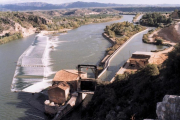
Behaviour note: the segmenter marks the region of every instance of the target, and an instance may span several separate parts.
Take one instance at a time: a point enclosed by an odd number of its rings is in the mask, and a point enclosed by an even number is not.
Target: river
[[[131,22],[134,15],[124,15],[124,17],[120,20],[103,23],[85,25],[78,28],[70,31],[66,34],[60,35],[57,42],[55,44],[55,49],[50,52],[50,66],[53,72],[63,69],[75,69],[78,64],[96,64],[103,58],[105,51],[111,44],[105,39],[101,36],[106,25],[109,25],[116,22],[120,22],[127,21]],[[16,40],[0,46],[0,81],[1,79],[0,88],[0,105],[1,103],[0,112],[0,118],[8,120],[36,120],[46,119],[46,116],[41,112],[30,105],[28,101],[33,97],[35,97],[30,94],[26,93],[11,93],[10,90],[12,80],[16,66],[16,63],[19,57],[28,47],[34,40],[35,35],[30,36],[22,39]],[[156,49],[158,47],[142,43],[142,33],[136,37],[121,51],[119,55],[112,60],[110,68],[103,79],[108,80],[113,76],[118,68],[128,59],[131,53],[137,50],[149,51],[152,49]],[[37,99],[43,99],[42,97]],[[50,77],[52,78],[54,74]],[[145,33],[148,31],[144,32]]]

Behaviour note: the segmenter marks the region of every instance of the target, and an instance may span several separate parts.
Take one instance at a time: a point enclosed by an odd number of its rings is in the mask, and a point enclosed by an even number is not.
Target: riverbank
[[[107,48],[106,52],[104,56],[104,57],[99,64],[101,67],[102,65],[105,70],[107,66],[107,62],[109,58],[111,58],[112,54],[113,56],[115,52],[116,54],[116,51],[118,51],[120,47],[124,45],[127,41],[132,38],[132,36],[145,29],[145,27],[126,22],[122,22],[124,23],[116,23],[109,25],[111,26],[105,26],[107,27],[103,30],[106,32],[102,33],[102,36],[109,41],[112,45],[111,47]],[[112,28],[116,28],[116,30],[118,29],[119,31],[115,31],[122,35],[117,36],[115,32],[110,29]],[[126,27],[128,30],[128,31],[124,32],[123,31]],[[129,26],[131,29],[129,30]],[[120,29],[122,28],[123,30]],[[129,33],[130,32],[132,33]]]
[[[173,46],[176,44],[167,41],[162,38],[158,36],[158,33],[163,29],[159,28],[154,29],[156,30],[152,30],[148,31],[148,33],[143,35],[143,37],[142,41],[147,44],[160,45],[166,46],[169,47]],[[156,52],[165,50],[167,48],[156,51],[158,50],[155,50],[151,52]]]
[[[152,53],[152,54],[148,61],[149,64],[154,64],[159,65],[163,63],[164,61],[168,59],[168,53],[169,53],[174,50],[174,46],[179,42],[176,41],[179,41],[178,37],[180,33],[179,31],[180,25],[180,23],[176,23],[176,25],[171,25],[170,27],[162,28],[158,28],[154,30],[150,30],[148,33],[143,36],[143,41],[144,43],[157,45],[157,41],[160,40],[162,41],[161,45],[164,45],[169,47],[164,49],[159,50],[155,50],[151,51]],[[119,75],[123,75],[125,73],[129,73],[134,72],[138,70],[138,68],[131,67],[130,64],[130,59],[127,60],[127,61],[119,70],[116,74],[114,78],[110,81],[113,82],[118,76]],[[171,34],[173,35],[168,35],[168,33]],[[169,32],[169,28],[171,28],[170,30]],[[145,39],[145,43],[144,41]]]
[[[0,34],[1,38],[0,41],[0,45],[3,44],[7,43],[11,41],[23,38],[31,35],[37,33],[41,33],[45,35],[47,35],[51,34],[51,35],[59,33],[65,33],[70,30],[75,29],[78,27],[71,28],[65,28],[58,30],[53,30],[51,31],[47,30],[37,31],[37,28],[28,28],[28,29],[21,26],[20,24],[16,23],[15,24],[15,30],[16,32],[18,31],[22,31],[18,33],[20,34],[21,34],[20,37],[16,35],[17,33],[15,33],[9,36],[6,36],[2,38],[2,36],[6,35],[4,34],[9,34],[10,32],[9,30],[3,31],[1,35]],[[101,19],[100,21],[96,21],[84,24],[85,25],[96,23],[101,23],[113,21],[118,20],[122,18],[122,15],[121,17],[115,18],[111,18]],[[81,26],[77,26],[79,27]]]
[[[153,64],[158,65],[162,64],[166,59],[167,61],[168,55],[168,53],[172,51],[174,48],[175,47],[170,47],[165,50],[158,52],[142,52],[137,51],[136,53],[141,53],[138,55],[142,55],[142,56],[141,58],[137,58],[135,57],[134,59],[133,54],[126,62],[118,71],[110,82],[112,83],[113,82],[117,79],[120,79],[122,76],[122,78],[129,74],[132,74],[139,70],[139,69],[144,67],[149,64]],[[150,55],[150,58],[142,58],[146,55]]]
[[[99,78],[105,73],[109,66],[109,62],[116,56],[119,51],[121,51],[121,49],[122,49],[135,37],[139,34],[149,29],[146,29],[142,31],[138,33],[137,33],[134,35],[129,39],[121,46],[111,55],[107,58],[105,62],[103,71],[98,75],[98,79]]]
[[[132,22],[134,23],[138,23],[143,14],[141,13],[137,13],[135,16],[135,18],[134,16]]]

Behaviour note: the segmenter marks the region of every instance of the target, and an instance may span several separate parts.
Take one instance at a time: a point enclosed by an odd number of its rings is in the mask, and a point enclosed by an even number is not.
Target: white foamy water
[[[34,42],[30,45],[26,51],[19,57],[16,68],[11,87],[11,91],[19,91],[30,92],[34,93],[35,92],[39,92],[51,85],[51,79],[47,78],[50,76],[56,72],[52,72],[50,65],[52,65],[50,55],[49,55],[51,50],[52,50],[57,46],[55,42],[53,41],[57,41],[57,37],[53,37],[53,38],[49,40],[49,37],[45,36],[41,35],[43,34],[38,34],[35,38]]]

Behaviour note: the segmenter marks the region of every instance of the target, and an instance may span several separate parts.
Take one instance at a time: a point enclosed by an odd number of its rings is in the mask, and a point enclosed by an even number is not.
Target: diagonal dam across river
[[[48,55],[49,39],[47,36],[43,36],[42,34],[38,34],[35,38],[34,42],[28,48],[19,58],[17,64],[11,87],[11,91],[16,92],[16,91],[31,92],[39,92],[43,89],[47,88],[49,85],[45,79],[47,78],[48,72],[47,59]],[[43,85],[41,84],[44,83]]]

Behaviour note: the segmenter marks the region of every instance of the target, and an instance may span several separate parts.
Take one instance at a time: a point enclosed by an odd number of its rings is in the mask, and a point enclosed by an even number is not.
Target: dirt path
[[[149,42],[154,42],[156,40],[152,37],[155,35],[157,35],[160,30],[156,31],[153,32],[153,33],[148,36]]]

